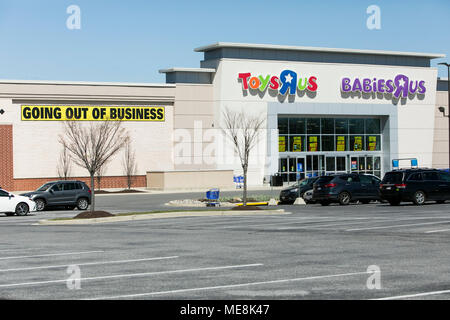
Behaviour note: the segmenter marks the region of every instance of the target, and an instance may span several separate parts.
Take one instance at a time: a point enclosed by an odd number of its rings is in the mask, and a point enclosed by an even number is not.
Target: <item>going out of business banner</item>
[[[165,108],[162,106],[59,106],[27,105],[21,105],[21,119],[24,121],[165,121]]]

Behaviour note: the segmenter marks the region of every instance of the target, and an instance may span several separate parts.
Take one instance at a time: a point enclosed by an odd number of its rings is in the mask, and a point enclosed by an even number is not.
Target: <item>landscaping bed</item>
[[[133,189],[122,189],[124,190],[115,191],[97,190],[96,189],[95,194],[115,194],[132,193],[140,193],[145,192],[145,191]]]

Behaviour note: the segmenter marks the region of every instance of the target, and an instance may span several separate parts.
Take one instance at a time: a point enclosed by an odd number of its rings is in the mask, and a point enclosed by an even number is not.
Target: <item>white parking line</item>
[[[404,299],[418,297],[428,296],[433,295],[446,294],[450,293],[450,290],[444,290],[440,291],[436,291],[420,293],[407,295],[394,296],[381,298],[371,299],[374,300],[391,300]]]
[[[275,284],[285,283],[299,281],[303,281],[321,279],[350,276],[357,275],[367,274],[366,270],[365,272],[359,272],[338,274],[306,277],[298,278],[276,280],[268,281],[254,282],[226,285],[206,287],[191,288],[174,290],[134,294],[103,297],[88,299],[89,300],[102,300],[130,298],[157,295],[163,295],[196,291],[214,290],[236,288],[240,287],[260,285]]]
[[[113,264],[117,264],[135,262],[154,261],[161,260],[174,259],[180,257],[178,256],[169,256],[165,257],[144,258],[140,259],[123,260],[111,261],[107,261],[83,263],[74,263],[78,266],[99,265]],[[48,266],[30,267],[19,268],[7,269],[0,269],[0,272],[23,271],[28,270],[26,271],[32,270],[45,269],[62,268],[67,267],[74,264],[68,264],[64,265],[56,265]]]
[[[343,226],[359,224],[364,224],[369,222],[367,221],[362,221],[358,222],[350,222],[342,223],[330,224],[320,225],[322,224],[316,225],[308,225],[308,226],[292,227],[278,228],[275,230],[287,230],[306,229],[315,229],[325,227],[339,226]],[[386,219],[385,221],[376,221],[379,222],[389,222],[393,220],[390,220]]]
[[[73,255],[85,254],[96,253],[101,253],[105,251],[101,250],[96,250],[98,251],[94,251],[74,252],[63,253],[43,254],[39,255],[21,256],[16,256],[4,257],[0,257],[0,260],[17,259],[31,258],[40,257],[56,256]]]
[[[82,282],[96,280],[114,279],[121,278],[139,277],[148,276],[179,273],[188,272],[209,271],[231,269],[243,268],[263,266],[264,265],[259,263],[257,264],[235,265],[230,266],[214,267],[199,268],[191,269],[173,270],[167,271],[151,272],[145,273],[123,274],[106,276],[93,277],[83,278],[80,279]],[[7,287],[27,286],[32,285],[48,284],[59,283],[67,282],[67,279],[62,279],[60,280],[55,280],[32,282],[20,283],[8,284],[4,284],[0,285],[0,288]]]
[[[387,219],[385,218],[375,218],[371,217],[363,218],[357,218],[350,217],[346,218],[338,219],[326,221],[321,220],[321,221],[291,221],[282,222],[270,223],[272,222],[262,224],[250,225],[241,225],[243,224],[228,226],[223,227],[221,228],[225,229],[240,227],[255,227],[268,226],[283,225],[287,224],[291,225],[292,224],[313,223],[334,222],[344,221],[365,220],[376,220]]]
[[[335,224],[317,225],[311,225],[298,227],[294,227],[278,228],[277,230],[303,229],[307,229],[309,228],[313,229],[317,228],[333,226],[341,226],[359,224],[372,223],[371,219],[367,221],[353,222]],[[429,217],[405,218],[395,219],[390,219],[386,217],[387,218],[377,218],[376,221],[372,221],[375,223],[395,222],[399,221],[422,220],[426,219],[424,220],[432,219]],[[321,223],[318,221],[316,221],[316,223]],[[448,219],[448,216],[444,218]],[[322,221],[325,222],[329,222],[327,221]],[[337,220],[335,221],[339,221],[341,220]],[[349,230],[353,230],[355,229],[351,229]],[[354,220],[356,219],[351,219]]]
[[[398,227],[415,226],[425,225],[440,224],[450,223],[450,221],[446,220],[448,221],[433,222],[423,223],[410,224],[398,225],[382,226],[374,227],[362,228],[350,229],[344,230],[347,231],[351,231],[370,230],[377,229],[394,228]]]
[[[430,233],[445,232],[450,231],[450,229],[442,229],[438,230],[433,230],[427,231],[424,233]]]

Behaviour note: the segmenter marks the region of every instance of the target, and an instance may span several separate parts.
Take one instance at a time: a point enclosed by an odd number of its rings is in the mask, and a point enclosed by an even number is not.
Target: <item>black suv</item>
[[[374,175],[350,173],[351,174],[342,174],[326,176],[322,176],[314,183],[312,200],[319,202],[321,205],[326,206],[333,202],[337,202],[342,205],[346,205],[352,202],[359,201],[363,203],[368,203],[372,200],[380,200],[379,189],[380,179]]]
[[[283,203],[293,203],[297,197],[303,197],[303,194],[307,191],[312,189],[313,188],[313,184],[316,180],[317,182],[318,177],[312,177],[314,178],[310,178],[304,179],[289,187],[282,190],[281,189],[280,196],[280,202]]]
[[[422,205],[428,200],[433,200],[443,204],[446,200],[450,200],[450,174],[444,171],[435,169],[405,169],[401,170],[397,170],[386,173],[380,185],[381,198],[388,201],[392,205],[399,205],[401,201],[408,202],[412,202],[417,205]]]
[[[80,181],[63,180],[61,181],[55,181],[46,183],[35,191],[23,194],[21,196],[26,196],[35,201],[37,211],[41,211],[48,207],[58,206],[62,206],[68,209],[73,209],[76,207],[80,210],[86,210],[91,202],[91,190],[84,182]]]

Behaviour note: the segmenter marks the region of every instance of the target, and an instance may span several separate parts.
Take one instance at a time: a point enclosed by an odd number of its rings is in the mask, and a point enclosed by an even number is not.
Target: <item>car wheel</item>
[[[426,196],[424,192],[420,190],[414,193],[413,200],[414,204],[418,205],[422,205],[424,204],[426,200]]]
[[[15,214],[19,216],[26,216],[29,212],[29,207],[26,203],[20,202],[16,207]]]
[[[322,201],[319,203],[323,206],[327,206],[331,203],[328,201]]]
[[[77,204],[77,208],[80,210],[87,210],[87,209],[89,205],[88,200],[85,198],[80,198],[79,200],[78,198]]]
[[[350,202],[351,201],[351,197],[349,193],[347,192],[341,192],[338,197],[340,205],[348,205]]]
[[[42,199],[38,199],[34,200],[36,204],[36,211],[43,211],[45,208],[45,201]]]
[[[397,206],[399,205],[401,201],[399,200],[390,200],[388,201],[391,206]]]

